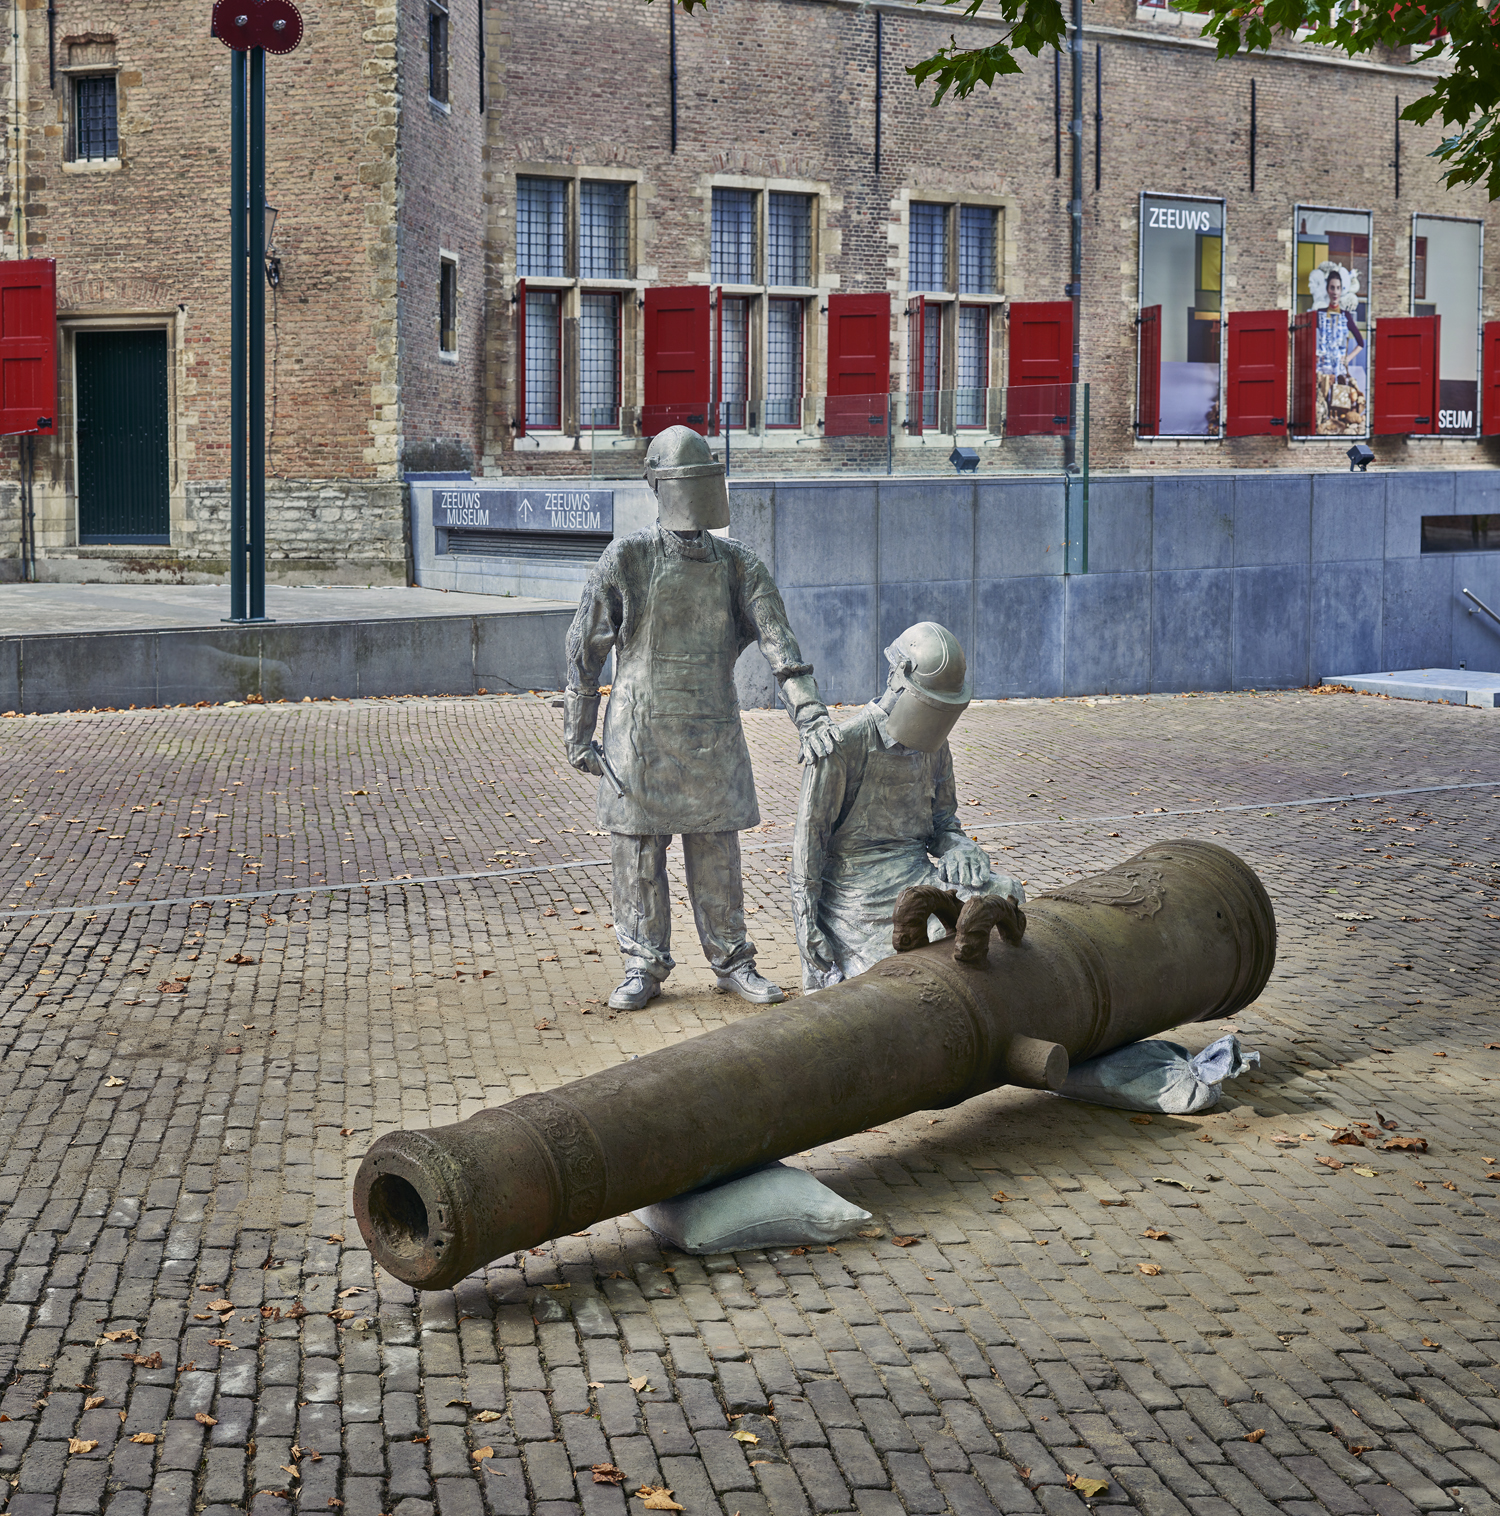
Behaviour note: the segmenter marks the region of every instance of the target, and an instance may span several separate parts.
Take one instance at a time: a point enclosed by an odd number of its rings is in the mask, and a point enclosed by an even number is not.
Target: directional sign
[[[479,484],[432,488],[434,526],[443,531],[503,531],[537,533],[613,535],[613,490],[521,490]]]

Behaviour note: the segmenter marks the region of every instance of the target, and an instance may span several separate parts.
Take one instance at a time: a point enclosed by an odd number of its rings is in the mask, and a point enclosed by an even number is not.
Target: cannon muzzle
[[[386,1133],[371,1146],[355,1178],[353,1212],[378,1264],[416,1289],[444,1289],[496,1258],[917,1111],[952,1106],[1003,1084],[1056,1090],[1076,1062],[1185,1023],[1232,1015],[1259,996],[1275,963],[1276,929],[1272,904],[1253,869],[1212,842],[1182,840],[1155,844],[1107,872],[1078,880],[1031,902],[1024,917],[997,901],[971,900],[949,938],[927,945],[923,930],[929,908],[957,916],[955,897],[911,890],[897,913],[894,956],[846,983],[543,1093],[532,1093],[448,1127]]]

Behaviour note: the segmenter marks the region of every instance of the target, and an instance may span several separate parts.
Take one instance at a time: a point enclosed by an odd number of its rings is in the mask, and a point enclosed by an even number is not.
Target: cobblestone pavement
[[[546,699],[415,700],[32,717],[0,723],[8,790],[0,791],[0,1506],[14,1516],[342,1509],[346,1516],[557,1516],[673,1508],[639,1492],[664,1487],[687,1513],[1081,1512],[1085,1504],[1204,1516],[1500,1509],[1500,1029],[1495,1023],[1500,877],[1500,727],[1493,713],[1334,694],[1244,695],[976,705],[958,731],[959,790],[975,834],[1036,893],[1170,835],[1215,837],[1259,869],[1279,910],[1281,957],[1266,995],[1238,1020],[1265,1065],[1203,1117],[1139,1117],[1011,1089],[829,1144],[798,1161],[876,1214],[871,1232],[832,1248],[691,1259],[664,1251],[629,1217],[493,1265],[452,1292],[420,1298],[374,1270],[348,1214],[349,1179],[371,1139],[394,1126],[443,1123],[751,1013],[714,994],[682,909],[678,972],[648,1012],[614,1016],[603,1003],[618,974],[589,784],[558,761],[559,714]],[[798,774],[784,717],[747,717],[766,821],[746,842],[747,881],[763,970],[796,982],[785,867]],[[613,1463],[624,1484],[596,1483],[591,1466]],[[1363,1148],[1330,1139],[1363,1121]]]

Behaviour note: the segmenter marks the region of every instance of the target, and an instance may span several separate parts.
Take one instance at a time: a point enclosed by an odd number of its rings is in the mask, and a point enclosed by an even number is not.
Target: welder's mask
[[[967,675],[964,653],[954,634],[937,623],[923,622],[905,630],[884,653],[891,667],[889,688],[899,693],[886,718],[887,728],[893,738],[907,747],[930,753],[941,747],[972,698],[972,685]]]
[[[670,426],[652,439],[646,455],[644,477],[657,497],[660,525],[670,530],[684,532],[727,527],[730,519],[724,464],[715,461],[704,437],[687,426]]]

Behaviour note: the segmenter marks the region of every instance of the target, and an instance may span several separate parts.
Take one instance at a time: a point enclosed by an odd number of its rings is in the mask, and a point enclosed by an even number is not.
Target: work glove
[[[566,758],[570,765],[580,772],[598,777],[603,775],[604,770],[593,737],[597,721],[600,698],[598,694],[588,695],[573,689],[567,689],[564,695],[564,741]]]
[[[975,843],[964,841],[943,854],[938,861],[937,869],[940,881],[955,888],[980,889],[991,881],[992,872],[989,858]]]
[[[838,740],[838,732],[818,694],[816,683],[810,673],[788,677],[782,684],[782,697],[797,727],[799,736],[799,763],[804,765],[821,761],[831,755]]]

